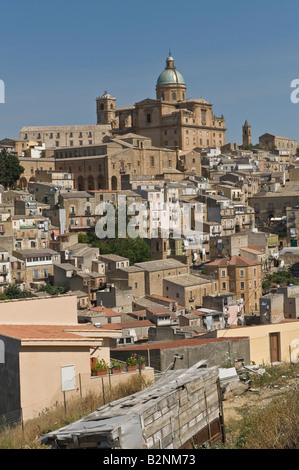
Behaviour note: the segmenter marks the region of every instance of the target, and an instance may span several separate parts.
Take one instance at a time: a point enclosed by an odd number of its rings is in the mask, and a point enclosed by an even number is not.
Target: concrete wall
[[[97,301],[97,305],[100,305],[100,301],[102,301],[104,306],[109,308],[113,308],[117,313],[130,313],[132,310],[132,291],[130,287],[122,290],[112,287],[111,290],[99,291],[96,292]]]
[[[173,346],[168,349],[153,349],[139,349],[136,347],[133,351],[127,348],[112,350],[111,357],[124,361],[134,352],[147,358],[147,364],[159,371],[164,371],[173,363],[175,354],[184,356],[182,360],[176,360],[175,369],[188,368],[201,360],[207,360],[207,367],[218,366],[222,366],[230,361],[233,365],[235,359],[243,358],[246,364],[250,364],[250,357],[249,340],[245,337],[240,340],[235,342],[229,340],[221,342],[215,342],[192,346]],[[210,336],[206,335],[206,338],[214,336],[213,332]]]
[[[74,394],[79,386],[79,373],[88,373],[90,377],[90,350],[89,346],[83,347],[76,347],[75,345],[71,347],[22,347],[20,351],[20,369],[21,391],[21,404],[24,420],[31,418],[43,410],[63,400],[61,373],[62,366],[75,366],[76,382],[76,388],[73,392],[67,391],[68,396]]]
[[[43,298],[39,298],[3,301],[0,302],[0,324],[11,324],[52,325],[72,325],[77,324],[77,295],[63,295],[61,296],[51,296]]]
[[[173,362],[175,353],[176,354],[185,356],[182,360],[176,360],[175,369],[188,368],[195,364],[201,360],[207,360],[207,367],[211,367],[216,366],[221,367],[228,363],[234,364],[234,360],[237,359],[244,358],[246,364],[250,364],[249,340],[245,338],[237,342],[227,341],[216,343],[207,343],[199,346],[185,347],[180,347],[173,349],[165,349],[161,350],[161,370],[165,370]]]
[[[290,362],[290,358],[293,360],[299,360],[299,322],[295,320],[284,323],[264,325],[252,326],[230,329],[229,332],[226,330],[217,330],[217,337],[222,337],[228,334],[232,337],[248,336],[250,340],[250,360],[255,362],[257,364],[271,364],[270,349],[270,339],[269,335],[272,333],[280,333],[280,353],[282,362]]]

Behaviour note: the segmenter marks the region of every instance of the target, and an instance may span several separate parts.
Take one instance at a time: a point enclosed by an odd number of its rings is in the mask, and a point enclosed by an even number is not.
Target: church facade
[[[170,53],[166,61],[166,66],[164,70],[159,76],[156,83],[156,99],[148,98],[136,103],[132,106],[117,109],[116,98],[106,92],[96,99],[97,107],[97,125],[111,125],[113,133],[119,135],[129,133],[138,134],[150,138],[154,146],[181,150],[186,151],[196,148],[203,148],[209,146],[216,146],[221,148],[226,143],[225,138],[226,129],[224,116],[216,117],[213,112],[212,105],[202,98],[192,99],[187,99],[187,87],[183,76],[175,67],[173,58]]]

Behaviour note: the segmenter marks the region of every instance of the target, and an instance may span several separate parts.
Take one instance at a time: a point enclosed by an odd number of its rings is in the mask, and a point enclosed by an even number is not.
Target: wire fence
[[[126,381],[120,382],[116,380],[114,375],[109,372],[106,376],[98,377],[94,377],[92,381],[87,380],[91,378],[89,374],[82,374],[80,373],[70,380],[64,382],[64,387],[65,391],[60,391],[50,397],[34,402],[29,405],[4,413],[0,414],[0,431],[6,428],[16,426],[24,426],[24,422],[30,419],[39,417],[43,414],[51,410],[61,408],[63,414],[67,414],[70,405],[75,399],[79,400],[78,405],[93,394],[95,401],[95,408],[107,403],[114,388],[121,384],[125,386]],[[159,371],[154,371],[154,380],[156,381],[164,373]],[[128,374],[124,373],[120,374],[122,378]],[[140,375],[142,371],[137,369]],[[132,377],[130,373],[127,378]],[[33,415],[29,418],[27,417]]]
[[[15,425],[23,425],[22,412],[21,408],[13,411],[0,415],[0,430],[5,429],[3,428],[11,427]]]

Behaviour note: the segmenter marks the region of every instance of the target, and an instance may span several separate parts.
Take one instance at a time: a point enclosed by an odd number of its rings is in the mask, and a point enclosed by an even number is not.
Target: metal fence
[[[22,419],[22,411],[23,410],[19,409],[0,415],[0,430],[7,427],[10,427],[14,425],[22,425],[23,420]]]
[[[53,409],[59,406],[64,408],[64,412],[67,413],[68,403],[70,400],[74,399],[74,392],[76,393],[78,399],[83,399],[90,390],[89,386],[84,387],[82,384],[82,374],[78,374],[76,377],[76,390],[62,391],[48,399],[33,403],[29,406],[30,410],[35,408],[42,411],[37,412],[37,417],[48,410]],[[23,427],[23,416],[26,416],[26,408],[20,408],[0,415],[0,431],[6,428],[19,425]],[[99,399],[105,404],[107,400],[107,397],[111,391],[112,386],[110,380],[111,374],[109,373],[105,383],[103,377],[98,382],[97,392]],[[164,373],[164,372],[154,371],[154,377],[155,383]]]

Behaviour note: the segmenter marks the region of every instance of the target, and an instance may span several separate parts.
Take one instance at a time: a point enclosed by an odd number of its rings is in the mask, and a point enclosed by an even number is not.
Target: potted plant
[[[97,359],[93,366],[92,370],[92,374],[98,376],[102,375],[106,375],[108,371],[109,367],[109,366],[105,360],[104,359],[98,360],[100,359]]]
[[[139,356],[139,362],[141,366],[141,369],[145,369],[146,363],[146,358],[142,356]]]
[[[138,361],[137,358],[136,354],[132,354],[126,361],[127,370],[128,372],[137,370]]]
[[[112,374],[121,373],[123,368],[122,362],[121,364],[119,361],[115,360],[111,360],[111,368]]]

